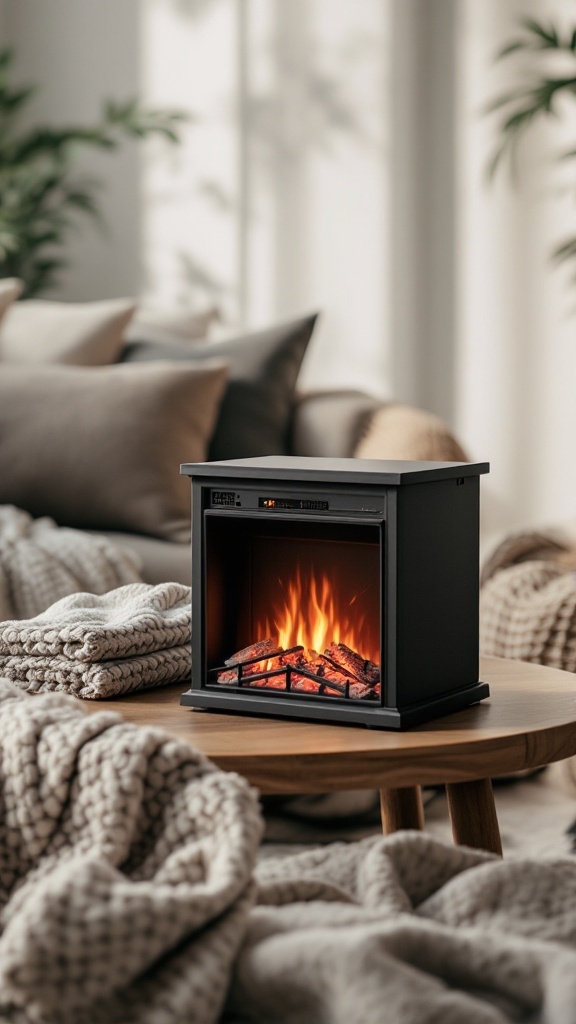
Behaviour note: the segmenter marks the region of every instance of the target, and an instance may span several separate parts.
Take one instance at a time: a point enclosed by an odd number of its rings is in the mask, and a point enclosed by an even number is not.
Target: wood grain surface
[[[466,782],[543,765],[576,754],[576,675],[522,662],[483,658],[480,677],[490,684],[492,697],[462,711],[405,732],[398,732],[188,709],[179,705],[179,696],[187,687],[186,682],[105,702],[84,702],[89,712],[116,709],[125,719],[142,726],[156,726],[198,748],[224,769],[240,772],[265,793],[299,793],[368,788],[402,788],[420,785]]]
[[[383,831],[387,834],[403,829],[423,830],[424,826],[424,812],[420,786],[409,787],[385,789],[380,791],[380,805]]]
[[[490,779],[480,779],[465,782],[448,784],[446,790],[453,837],[455,844],[484,849],[502,856],[502,846],[491,781]]]

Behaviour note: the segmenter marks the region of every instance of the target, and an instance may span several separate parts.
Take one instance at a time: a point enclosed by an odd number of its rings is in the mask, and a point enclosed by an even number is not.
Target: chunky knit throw
[[[576,1024],[576,860],[501,860],[483,852],[448,846],[421,833],[400,832],[395,835],[349,844],[336,844],[287,858],[264,861],[257,871],[258,905],[250,914],[248,932],[238,955],[223,1024],[455,1024],[510,1024],[521,1021],[543,1024]]]
[[[58,690],[91,699],[105,698],[136,690],[187,679],[191,669],[191,621],[190,588],[175,582],[153,585],[141,583],[123,586],[103,595],[80,593],[63,598],[32,619],[0,622],[0,673],[31,692]]]
[[[137,656],[191,642],[191,626],[190,588],[178,583],[151,584],[137,583],[116,588],[105,594],[81,593],[72,594],[51,605],[49,609],[29,620],[0,623],[0,655],[62,656],[82,662],[92,662]]]
[[[543,1024],[576,1024],[576,860],[508,859],[449,845],[413,831],[323,848],[255,863],[261,827],[255,794],[241,777],[216,770],[200,753],[156,730],[133,727],[108,710],[85,718],[80,704],[60,695],[27,696],[0,679],[0,1020],[9,1024],[265,1024],[511,1024],[520,1020]]]
[[[554,538],[541,533],[528,533],[511,536],[499,546],[483,568],[480,601],[480,641],[483,654],[527,661],[576,672],[576,578],[574,553]]]
[[[90,591],[99,594],[128,583],[142,580],[136,557],[102,536],[90,535],[79,530],[60,527],[47,517],[35,520],[26,512],[9,505],[0,506],[0,620],[27,618],[35,616],[65,595],[80,591]]]
[[[576,550],[564,539],[549,533],[526,532],[511,535],[498,546],[482,568],[480,602],[480,645],[483,654],[527,661],[576,673]],[[564,789],[576,797],[576,756],[548,766],[547,770]]]
[[[185,743],[177,742],[157,730],[134,727],[109,710],[87,718],[74,700],[55,693],[31,698],[0,679],[0,1020],[9,1024],[213,1024],[217,1019],[227,990],[232,964],[243,936],[254,894],[251,876],[262,827],[255,794],[241,777],[220,771]]]

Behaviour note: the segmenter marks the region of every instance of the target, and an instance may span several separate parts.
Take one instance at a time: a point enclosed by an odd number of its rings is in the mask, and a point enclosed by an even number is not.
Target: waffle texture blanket
[[[82,591],[91,591],[99,594],[128,583],[141,580],[138,564],[134,556],[103,537],[87,534],[75,529],[59,527],[49,518],[34,519],[24,511],[8,505],[0,506],[0,620],[27,618],[33,617],[67,594]]]
[[[246,929],[254,888],[251,878],[262,824],[255,795],[243,778],[220,771],[192,748],[152,729],[137,729],[109,710],[87,717],[76,701],[55,693],[32,698],[0,679],[0,1020],[9,1024],[211,1024],[219,1018],[233,962]]]
[[[31,692],[62,690],[84,698],[105,698],[139,689],[186,679],[191,669],[191,625],[190,588],[177,583],[151,584],[137,583],[123,586],[103,595],[86,593],[70,594],[30,620],[0,622],[0,673]]]
[[[517,659],[553,667],[576,673],[576,550],[565,539],[546,533],[531,532],[512,535],[499,545],[483,567],[480,597],[480,645],[483,654]],[[576,756],[548,766],[547,771],[565,791],[576,797]]]
[[[423,834],[407,832],[348,845],[337,844],[281,860],[264,861],[257,870],[258,904],[250,915],[246,938],[238,954],[224,1024],[466,1024],[502,1024],[519,1020],[536,1024],[576,1024],[576,861],[502,861],[489,854],[448,846]]]
[[[576,554],[550,534],[524,533],[510,537],[498,547],[483,569],[480,602],[480,641],[482,654],[522,660],[576,672]]]

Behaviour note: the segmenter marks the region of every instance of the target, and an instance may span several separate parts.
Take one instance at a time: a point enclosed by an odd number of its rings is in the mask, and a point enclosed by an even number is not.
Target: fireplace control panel
[[[243,488],[239,490],[210,489],[210,507],[216,509],[239,509],[264,513],[268,512],[321,513],[362,513],[380,516],[384,515],[385,499],[383,492],[373,493],[351,492],[326,493],[307,497],[292,493],[269,492],[263,495],[257,488]]]
[[[282,509],[316,511],[325,511],[329,510],[329,502],[325,500],[313,499],[301,499],[286,497],[269,498],[259,497],[258,502],[258,507],[268,509]]]

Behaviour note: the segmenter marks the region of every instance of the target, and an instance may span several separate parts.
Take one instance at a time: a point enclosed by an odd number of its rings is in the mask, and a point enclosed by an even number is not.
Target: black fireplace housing
[[[192,676],[190,690],[182,695],[181,704],[198,708],[282,716],[400,729],[461,709],[489,695],[488,685],[479,681],[479,476],[489,471],[488,464],[283,457],[268,457],[184,465],[180,469],[192,481]]]

